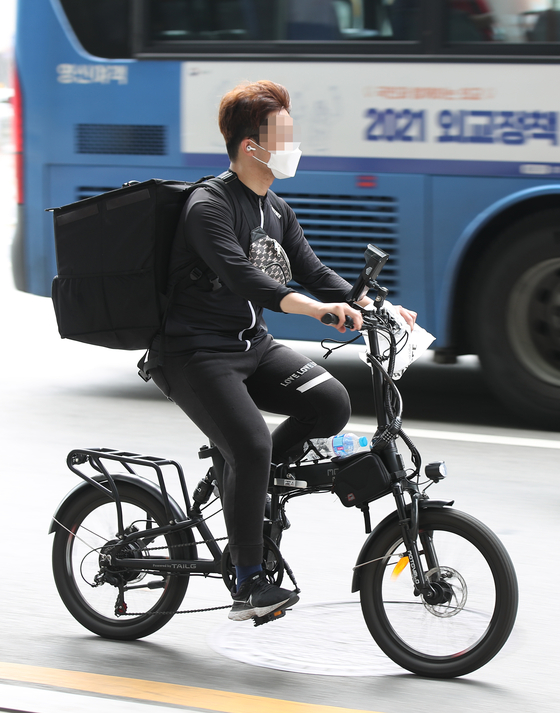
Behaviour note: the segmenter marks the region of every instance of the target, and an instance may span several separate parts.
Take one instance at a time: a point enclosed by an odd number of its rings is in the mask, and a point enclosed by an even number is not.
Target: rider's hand
[[[415,311],[409,310],[405,308],[400,305],[394,305],[386,300],[384,304],[389,304],[396,310],[409,326],[412,331],[417,318],[417,314]],[[373,309],[368,305],[373,305],[373,301],[368,297],[364,297],[358,304],[366,309]]]
[[[394,309],[398,312],[409,326],[412,331],[413,328],[416,321],[417,315],[416,311],[409,310],[405,308],[400,305],[393,305]]]
[[[351,318],[353,323],[353,327],[350,327],[351,331],[359,331],[362,327],[363,321],[362,314],[345,303],[319,303],[320,306],[318,319],[321,319],[325,314],[330,313],[335,314],[338,318],[338,324],[333,324],[331,325],[341,333],[345,332],[347,328],[344,323],[347,317]]]
[[[344,324],[346,316],[350,316],[354,324],[352,331],[360,330],[363,322],[361,313],[345,303],[322,303],[308,297],[300,293],[292,292],[284,297],[280,303],[280,307],[283,312],[289,314],[303,314],[320,320],[326,313],[333,313],[338,317],[339,323],[333,326],[342,334],[347,330]]]

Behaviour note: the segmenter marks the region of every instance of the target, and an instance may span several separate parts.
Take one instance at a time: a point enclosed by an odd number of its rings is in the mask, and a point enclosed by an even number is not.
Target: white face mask
[[[299,144],[293,144],[295,149],[272,152],[268,164],[255,156],[252,157],[269,167],[275,178],[280,179],[284,179],[294,177],[296,172],[302,152],[299,148]],[[254,140],[255,145],[262,149]]]

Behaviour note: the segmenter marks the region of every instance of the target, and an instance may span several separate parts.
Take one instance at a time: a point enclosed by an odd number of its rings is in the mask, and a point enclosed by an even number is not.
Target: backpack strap
[[[212,291],[219,289],[221,285],[219,278],[206,264],[202,259],[198,258],[181,270],[181,276],[171,282],[168,290],[165,309],[160,330],[160,341],[157,355],[148,358],[150,350],[145,353],[138,363],[139,374],[147,383],[151,378],[149,374],[150,370],[163,365],[165,350],[165,327],[169,308],[172,304],[175,291],[179,285],[186,288],[202,279],[207,279],[212,286]],[[243,191],[234,199],[227,187],[228,184],[238,179],[236,174],[228,170],[217,177],[206,177],[200,181],[220,195],[229,203],[236,215],[236,202],[239,204],[251,231],[255,218],[251,216],[251,206],[248,198]],[[269,191],[268,196],[272,206],[281,216],[284,222],[284,227],[287,223],[287,214],[283,205],[274,192]]]
[[[167,320],[168,312],[173,300],[174,293],[177,285],[183,283],[182,279],[172,283],[168,289],[166,297],[166,303],[161,322],[159,333],[159,346],[156,354],[150,358],[148,358],[150,351],[156,351],[149,347],[137,364],[138,372],[139,376],[147,383],[151,380],[150,370],[163,366],[164,361],[166,336],[165,331]],[[166,395],[169,399],[169,387],[168,386]],[[190,273],[189,275],[185,277],[190,277]]]
[[[159,349],[156,357],[148,358],[150,350],[149,348],[144,354],[137,364],[138,374],[147,384],[151,379],[150,370],[163,365],[163,356],[160,361],[160,353]]]
[[[218,277],[206,264],[201,258],[196,257],[184,267],[174,276],[170,276],[170,283],[167,297],[169,305],[176,286],[180,284],[185,287],[189,287],[191,284],[196,283],[202,278],[207,278],[213,292],[222,287]],[[193,184],[189,196],[201,184],[215,188],[220,195],[229,199],[229,194],[223,187],[222,183],[226,174],[231,174],[231,180],[237,177],[230,171],[229,171],[216,178],[212,176],[207,176]]]
[[[280,214],[284,224],[284,229],[287,225],[288,215],[286,210],[286,206],[285,202],[279,200],[279,196],[277,196],[274,192],[270,191],[268,193],[268,197],[272,207],[276,212]]]
[[[137,364],[139,376],[147,383],[151,378],[149,371],[163,365],[164,361],[166,336],[165,331],[168,313],[173,301],[177,286],[186,287],[197,283],[203,278],[207,279],[213,292],[222,286],[218,276],[211,270],[201,258],[196,258],[176,274],[174,278],[170,280],[166,296],[166,304],[162,318],[159,334],[160,339],[157,354],[148,359],[151,348],[148,349]],[[224,184],[236,179],[236,175],[232,171],[227,171],[219,177],[207,176],[194,183],[192,188],[199,187],[199,184],[211,185],[219,194],[234,204]]]

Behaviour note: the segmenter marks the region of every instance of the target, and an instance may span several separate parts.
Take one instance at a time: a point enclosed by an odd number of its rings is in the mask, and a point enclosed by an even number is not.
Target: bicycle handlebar
[[[374,329],[380,326],[380,321],[376,314],[372,312],[364,312],[362,309],[363,326],[361,331],[368,329],[374,328]],[[324,324],[331,325],[338,325],[339,319],[335,313],[326,313],[321,319]],[[344,326],[351,329],[355,326],[353,320],[348,314],[345,320]],[[356,309],[360,309],[354,304],[353,307]]]
[[[339,323],[339,319],[337,315],[333,313],[327,313],[321,318],[321,322],[327,325],[336,325]],[[348,314],[345,319],[344,326],[351,329],[355,326],[352,318]]]

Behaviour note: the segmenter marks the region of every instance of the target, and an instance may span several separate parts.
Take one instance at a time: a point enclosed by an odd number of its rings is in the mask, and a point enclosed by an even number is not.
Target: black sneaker
[[[295,592],[267,583],[265,572],[259,571],[245,580],[236,593],[232,593],[233,605],[228,615],[229,620],[242,621],[255,617],[264,617],[277,609],[282,611],[298,602],[299,598]]]

